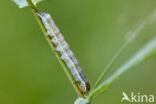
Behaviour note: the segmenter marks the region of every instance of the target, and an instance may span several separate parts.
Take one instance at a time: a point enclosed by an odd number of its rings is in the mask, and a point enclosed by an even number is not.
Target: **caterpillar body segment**
[[[79,63],[74,54],[71,50],[69,46],[65,40],[64,39],[64,38],[55,24],[53,20],[50,15],[50,14],[45,13],[41,12],[42,13],[37,13],[40,17],[47,31],[46,36],[48,35],[51,39],[51,42],[55,45],[56,49],[60,54],[62,60],[63,60],[70,71],[71,74],[75,81],[75,82],[78,86],[81,92],[85,94],[86,93],[90,90],[90,86],[88,81],[83,73]]]

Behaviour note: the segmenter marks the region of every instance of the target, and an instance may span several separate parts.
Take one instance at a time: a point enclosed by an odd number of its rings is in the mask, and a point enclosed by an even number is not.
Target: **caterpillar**
[[[61,58],[64,62],[70,71],[70,72],[72,76],[75,81],[75,82],[78,86],[81,92],[85,94],[86,93],[90,90],[90,86],[88,81],[83,73],[79,63],[74,54],[71,50],[69,46],[66,41],[65,41],[63,36],[60,32],[60,31],[55,24],[50,14],[41,12],[39,13],[37,13],[41,19],[43,23],[44,27],[45,26],[47,33],[45,35],[50,37],[51,41],[55,46],[56,47],[56,51],[60,54]]]

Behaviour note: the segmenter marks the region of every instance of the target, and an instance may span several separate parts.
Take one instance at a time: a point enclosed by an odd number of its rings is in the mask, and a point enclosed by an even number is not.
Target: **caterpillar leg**
[[[45,34],[45,36],[49,36],[49,32],[47,31]]]
[[[52,32],[51,31],[47,31],[45,34],[45,36],[48,36],[52,38]]]
[[[73,81],[73,84],[77,84],[77,81]]]

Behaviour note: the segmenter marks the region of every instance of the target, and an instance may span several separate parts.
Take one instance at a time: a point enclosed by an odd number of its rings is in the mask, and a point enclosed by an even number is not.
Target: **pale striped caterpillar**
[[[71,51],[69,46],[64,39],[64,38],[55,24],[51,16],[49,16],[51,15],[46,13],[40,12],[42,13],[38,13],[38,14],[40,17],[47,31],[46,37],[47,36],[49,36],[51,40],[51,42],[55,45],[56,49],[56,51],[58,51],[60,55],[62,60],[63,60],[70,71],[73,78],[74,78],[75,82],[78,86],[81,92],[83,93],[87,93],[89,91],[90,87],[89,83],[84,74],[83,73],[78,61],[75,57],[74,53]]]

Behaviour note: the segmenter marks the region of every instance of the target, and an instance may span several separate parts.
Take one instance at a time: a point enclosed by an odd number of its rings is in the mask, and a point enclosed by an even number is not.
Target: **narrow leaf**
[[[156,10],[153,11],[155,12],[153,12],[140,24],[132,31],[132,30],[128,32],[127,32],[126,36],[126,40],[125,42],[119,49],[111,60],[106,66],[103,72],[96,82],[94,88],[95,89],[101,82],[104,77],[108,72],[113,64],[116,60],[121,54],[124,50],[124,49],[128,47],[130,43],[134,41],[139,35],[140,33],[147,24],[152,23],[156,20]]]
[[[148,59],[150,55],[151,56],[156,55],[156,37],[148,43],[142,48],[132,57],[123,65],[111,76],[105,81],[101,84],[89,94],[88,99],[90,100],[95,96],[107,90],[113,82],[119,78],[121,74],[122,75],[125,71],[127,71],[133,67],[144,61]]]

